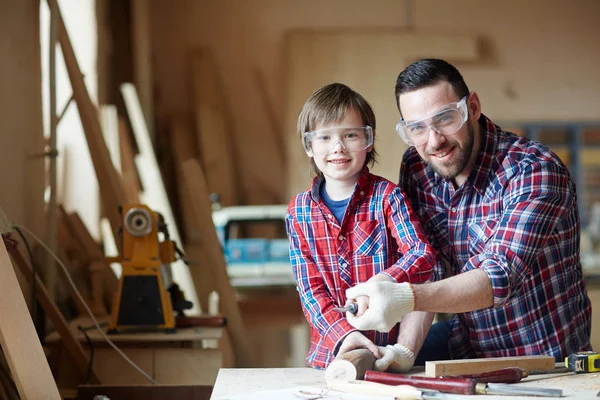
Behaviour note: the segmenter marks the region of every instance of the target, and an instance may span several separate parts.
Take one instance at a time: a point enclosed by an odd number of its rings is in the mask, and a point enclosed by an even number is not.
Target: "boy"
[[[414,355],[408,347],[400,345],[381,347],[396,342],[398,335],[397,324],[388,334],[374,331],[360,332],[351,326],[343,314],[333,309],[346,303],[345,290],[366,280],[416,283],[427,282],[437,259],[408,203],[397,186],[384,178],[369,173],[368,165],[374,163],[376,154],[374,147],[375,117],[371,107],[362,96],[343,84],[334,83],[317,90],[305,103],[299,115],[297,129],[316,176],[310,189],[297,195],[289,204],[286,219],[286,226],[290,244],[290,258],[304,313],[310,325],[311,343],[306,362],[314,368],[325,368],[336,356],[355,348],[366,347],[378,357],[376,368],[384,371],[390,365],[397,369],[408,370],[414,362]],[[367,308],[366,297],[356,299],[359,315]]]

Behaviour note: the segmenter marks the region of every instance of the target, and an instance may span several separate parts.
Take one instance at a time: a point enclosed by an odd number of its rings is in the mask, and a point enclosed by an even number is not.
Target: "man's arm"
[[[490,280],[486,272],[482,270],[473,270],[440,281],[418,285],[413,285],[415,297],[415,311],[422,311],[448,313],[462,313],[490,307],[494,304],[492,286]]]
[[[353,315],[347,312],[348,323],[361,330],[375,329],[381,332],[388,332],[396,322],[403,320],[404,316],[415,311],[458,313],[471,311],[489,307],[494,304],[494,297],[491,283],[487,273],[482,270],[473,270],[456,276],[432,283],[418,284],[369,281],[351,288],[346,291],[348,299],[355,299],[361,296],[367,296],[369,300],[368,309],[362,314]]]

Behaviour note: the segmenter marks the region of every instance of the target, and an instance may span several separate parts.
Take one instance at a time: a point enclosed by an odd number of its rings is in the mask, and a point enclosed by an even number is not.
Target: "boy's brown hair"
[[[376,125],[376,121],[374,113],[371,107],[364,97],[344,84],[338,83],[332,83],[317,90],[311,95],[305,103],[299,115],[297,125],[297,132],[302,142],[304,133],[315,130],[318,124],[325,124],[342,120],[351,110],[356,110],[363,120],[363,124],[371,127],[375,136]],[[373,145],[372,151],[367,153],[364,165],[372,165],[376,160],[377,154]],[[321,172],[317,167],[311,156],[311,172],[318,176],[322,176]]]

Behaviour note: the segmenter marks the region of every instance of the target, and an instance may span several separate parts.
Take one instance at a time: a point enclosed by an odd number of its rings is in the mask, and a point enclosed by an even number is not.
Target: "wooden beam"
[[[133,58],[134,82],[139,91],[140,102],[147,127],[151,137],[154,137],[154,104],[153,100],[154,90],[153,80],[152,39],[151,21],[152,7],[149,0],[130,0],[131,24],[131,39]]]
[[[253,367],[253,357],[236,298],[236,294],[230,284],[223,252],[212,218],[212,209],[209,198],[209,194],[203,171],[198,160],[190,159],[183,163],[184,186],[188,191],[188,195],[194,211],[194,221],[201,234],[202,248],[207,260],[207,265],[195,267],[211,269],[217,292],[219,293],[222,310],[228,321],[227,327],[231,337],[237,367]]]
[[[142,187],[138,172],[135,163],[135,158],[133,145],[128,126],[125,120],[121,117],[119,117],[118,124],[121,155],[122,180],[123,182],[127,203],[134,204],[139,203],[139,196],[142,191]]]
[[[207,305],[210,292],[214,289],[214,279],[210,269],[201,267],[208,264],[201,245],[201,233],[194,216],[194,207],[185,187],[183,171],[183,163],[188,160],[197,158],[197,151],[195,134],[191,124],[186,118],[180,115],[172,118],[170,131],[172,156],[175,164],[175,176],[178,195],[180,215],[185,236],[185,242],[186,256],[189,261],[197,265],[190,265],[190,273],[194,283],[200,304]]]
[[[5,355],[20,396],[23,400],[53,399],[60,400],[61,398],[54,380],[24,298],[14,270],[8,255],[4,240],[0,245],[0,291],[0,344]]]
[[[517,367],[529,370],[553,370],[555,367],[555,358],[551,356],[537,355],[539,356],[523,356],[492,358],[468,359],[437,361],[427,361],[425,375],[431,377],[437,377],[445,375],[458,375],[480,373],[488,372],[511,367]]]
[[[125,201],[125,196],[120,178],[111,160],[107,146],[104,140],[96,106],[92,102],[87,89],[59,8],[57,0],[48,0],[49,5],[57,11],[59,35],[59,40],[67,71],[79,113],[98,181],[100,194],[105,214],[110,222],[114,237],[119,237],[118,232],[122,223],[119,208]]]
[[[237,185],[237,166],[233,140],[231,126],[224,94],[214,54],[209,48],[205,48],[192,54],[191,61],[192,85],[193,97],[201,164],[206,174],[206,180],[209,193],[218,193],[221,206],[230,206],[239,204]]]

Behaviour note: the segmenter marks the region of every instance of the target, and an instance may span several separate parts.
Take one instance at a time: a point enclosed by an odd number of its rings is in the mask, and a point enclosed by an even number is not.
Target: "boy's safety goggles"
[[[303,144],[307,153],[315,156],[324,155],[333,152],[338,144],[344,149],[349,152],[356,152],[364,150],[373,145],[373,129],[369,126],[363,126],[361,127],[349,127],[325,129],[312,131],[304,133],[303,138]]]
[[[425,144],[429,137],[430,130],[432,129],[439,134],[444,135],[451,135],[457,132],[464,124],[468,117],[467,102],[468,94],[458,102],[449,103],[437,112],[416,121],[406,121],[401,118],[396,126],[396,130],[404,142],[410,146],[419,146]]]

